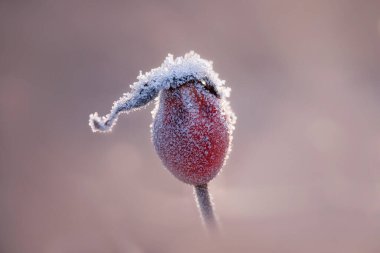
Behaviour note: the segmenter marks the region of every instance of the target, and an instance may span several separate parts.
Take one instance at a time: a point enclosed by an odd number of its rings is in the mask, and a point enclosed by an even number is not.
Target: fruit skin
[[[154,120],[152,126],[152,137],[155,148],[160,158],[163,162],[165,166],[175,177],[184,182],[189,184],[196,185],[206,184],[217,175],[224,163],[229,149],[230,142],[229,123],[223,109],[222,100],[203,82],[195,80],[184,84],[176,88],[172,88],[162,91],[154,116]]]

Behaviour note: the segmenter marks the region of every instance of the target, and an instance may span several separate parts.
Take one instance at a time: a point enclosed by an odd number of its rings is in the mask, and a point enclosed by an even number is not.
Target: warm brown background
[[[377,253],[380,249],[380,1],[363,0],[272,0],[215,2],[201,1],[82,1],[76,0],[54,1],[0,0],[0,253],[167,253],[190,252]],[[92,134],[88,125],[88,114],[94,112],[107,113],[114,101],[135,81],[139,70],[146,71],[158,66],[167,54],[181,55],[192,49],[214,62],[215,68],[233,89],[231,103],[238,117],[233,151],[226,168],[210,185],[224,232],[218,237],[207,236],[200,221],[190,187],[174,179],[162,166],[150,141],[151,106],[147,109],[122,117],[111,135]]]

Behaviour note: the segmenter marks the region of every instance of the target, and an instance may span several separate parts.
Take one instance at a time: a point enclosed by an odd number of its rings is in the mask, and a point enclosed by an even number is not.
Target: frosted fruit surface
[[[195,80],[189,82],[175,89],[164,90],[160,96],[157,106],[152,127],[152,137],[156,151],[167,169],[176,177],[186,183],[196,185],[204,184],[208,182],[217,175],[224,163],[229,149],[230,141],[230,123],[228,118],[224,111],[222,101],[212,89],[206,83]]]

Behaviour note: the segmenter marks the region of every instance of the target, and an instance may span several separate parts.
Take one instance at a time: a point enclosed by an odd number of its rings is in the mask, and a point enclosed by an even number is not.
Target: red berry
[[[176,88],[171,88],[163,91],[159,98],[159,102],[152,128],[152,135],[155,148],[159,156],[168,170],[177,178],[186,183],[194,185],[200,185],[208,182],[217,175],[224,163],[229,149],[230,141],[229,122],[224,110],[222,102],[213,87],[204,82],[197,81],[190,81]]]
[[[215,228],[217,224],[207,187],[207,183],[217,175],[224,164],[230,150],[230,145],[236,117],[230,107],[228,100],[230,88],[224,86],[224,81],[219,79],[218,74],[212,70],[212,62],[204,60],[197,54],[192,51],[183,57],[174,58],[170,53],[160,67],[138,76],[138,81],[131,85],[131,92],[123,94],[113,105],[109,114],[101,117],[96,113],[90,115],[89,124],[93,132],[109,132],[116,123],[119,114],[129,112],[145,106],[158,97],[158,102],[153,112],[152,137],[156,151],[167,169],[176,177],[183,182],[194,185],[199,207],[205,222]]]
[[[113,105],[109,114],[101,117],[96,113],[90,115],[89,124],[94,132],[107,132],[111,131],[121,113],[127,113],[148,104],[159,96],[159,101],[154,112],[154,121],[152,127],[152,137],[156,151],[166,167],[176,177],[186,183],[197,185],[204,185],[217,175],[224,163],[229,151],[236,118],[229,105],[228,98],[230,89],[224,86],[224,81],[220,80],[217,73],[212,70],[212,62],[202,59],[192,51],[183,57],[174,58],[169,54],[160,67],[138,76],[138,81],[131,85],[131,92],[123,94]]]

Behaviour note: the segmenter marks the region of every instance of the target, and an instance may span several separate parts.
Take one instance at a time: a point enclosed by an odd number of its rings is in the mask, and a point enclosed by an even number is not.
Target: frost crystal
[[[123,94],[119,100],[115,101],[109,114],[100,118],[97,112],[90,115],[89,124],[93,132],[106,132],[111,131],[117,120],[120,113],[127,113],[132,110],[145,106],[157,97],[161,90],[176,88],[192,80],[198,80],[202,82],[206,82],[213,87],[218,97],[222,98],[225,104],[225,108],[229,109],[228,101],[224,99],[229,96],[230,89],[224,86],[224,80],[220,80],[217,73],[213,71],[212,62],[203,59],[197,54],[192,51],[182,57],[178,57],[174,59],[173,55],[169,54],[160,67],[154,69],[144,74],[140,73],[137,81],[130,86],[131,92]],[[233,126],[236,118],[232,112],[228,115]]]

